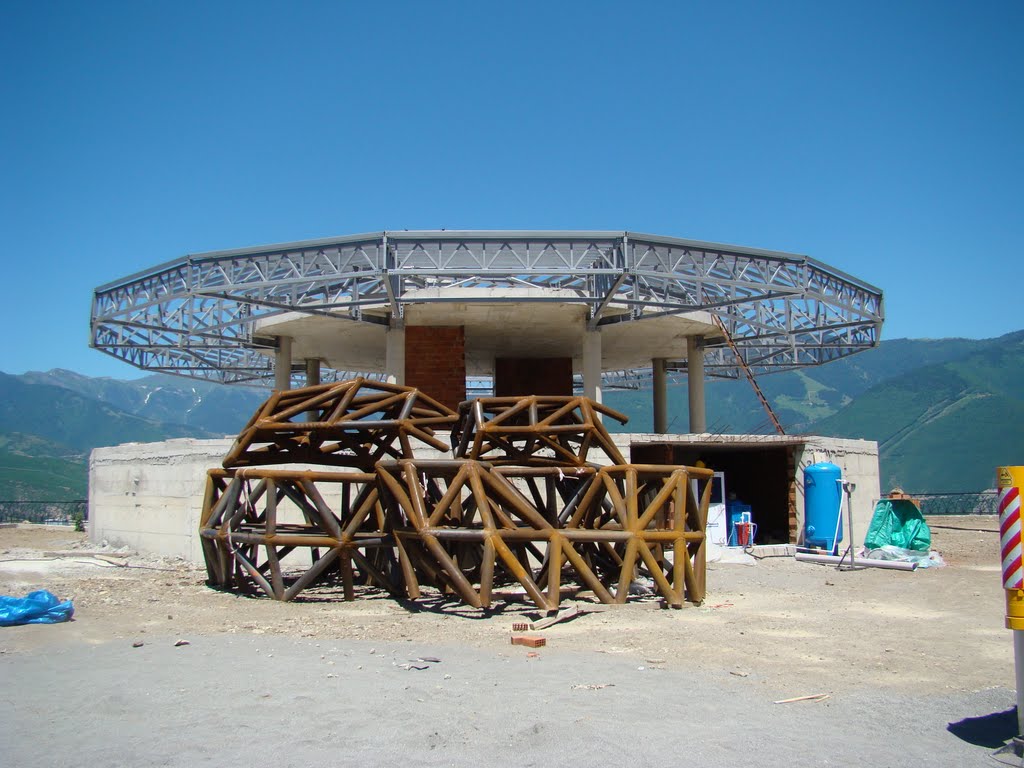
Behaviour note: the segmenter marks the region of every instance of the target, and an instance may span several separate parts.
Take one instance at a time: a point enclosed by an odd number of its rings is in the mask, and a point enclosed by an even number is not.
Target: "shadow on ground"
[[[1013,707],[1004,711],[977,717],[967,718],[948,724],[947,730],[962,740],[975,745],[995,749],[1003,746],[1017,735],[1017,708]]]

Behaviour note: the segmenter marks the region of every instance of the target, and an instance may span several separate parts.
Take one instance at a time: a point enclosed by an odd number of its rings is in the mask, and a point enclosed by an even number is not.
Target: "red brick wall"
[[[798,510],[797,503],[797,464],[795,456],[795,448],[787,447],[787,454],[788,490],[787,494],[789,538],[790,543],[798,543],[800,535],[797,517]]]
[[[453,409],[466,398],[465,335],[463,326],[405,326],[405,385],[418,388],[426,394]]]

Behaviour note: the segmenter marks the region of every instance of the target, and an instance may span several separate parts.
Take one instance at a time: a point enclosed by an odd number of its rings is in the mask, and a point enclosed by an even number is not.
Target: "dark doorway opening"
[[[560,357],[556,358],[495,358],[494,395],[498,397],[541,395],[572,396],[573,392],[572,357]]]
[[[786,445],[671,443],[631,444],[630,454],[632,462],[697,466],[699,462],[715,471],[724,473],[727,498],[750,506],[751,519],[757,526],[755,544],[777,544],[796,543],[794,446]]]

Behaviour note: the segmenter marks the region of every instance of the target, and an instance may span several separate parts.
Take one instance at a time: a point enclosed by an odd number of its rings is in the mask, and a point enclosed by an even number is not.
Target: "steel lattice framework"
[[[254,333],[255,322],[285,313],[297,312],[359,322],[402,325],[409,292],[417,291],[415,302],[451,302],[450,295],[423,296],[422,288],[468,289],[466,301],[575,301],[587,304],[590,329],[618,322],[638,322],[655,317],[702,311],[715,315],[735,343],[735,352],[726,345],[707,347],[704,366],[710,375],[735,376],[738,353],[755,374],[821,364],[877,345],[884,314],[881,290],[806,256],[625,232],[555,232],[391,231],[378,233],[186,256],[95,289],[92,311],[90,345],[140,368],[231,383],[273,377],[270,343]],[[488,288],[552,288],[550,297],[535,289],[526,297],[484,297]],[[608,385],[630,377],[630,371],[606,373]],[[325,381],[353,376],[353,372],[326,372]],[[669,369],[685,370],[685,361],[669,361]]]

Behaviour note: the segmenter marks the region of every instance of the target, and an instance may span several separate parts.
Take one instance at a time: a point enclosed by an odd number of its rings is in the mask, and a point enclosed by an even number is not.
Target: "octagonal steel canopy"
[[[686,336],[701,336],[708,375],[736,376],[739,355],[754,374],[822,364],[878,344],[884,314],[881,290],[807,256],[628,232],[580,231],[441,231],[384,232],[190,255],[101,286],[94,291],[90,345],[142,369],[232,383],[274,378],[275,336],[292,337],[294,358],[319,358],[325,362],[324,381],[355,376],[383,377],[386,330],[410,325],[464,325],[468,375],[485,377],[492,373],[494,356],[578,356],[584,332],[601,331],[603,376],[606,387],[644,378],[654,358],[666,358],[669,371],[685,370]]]

